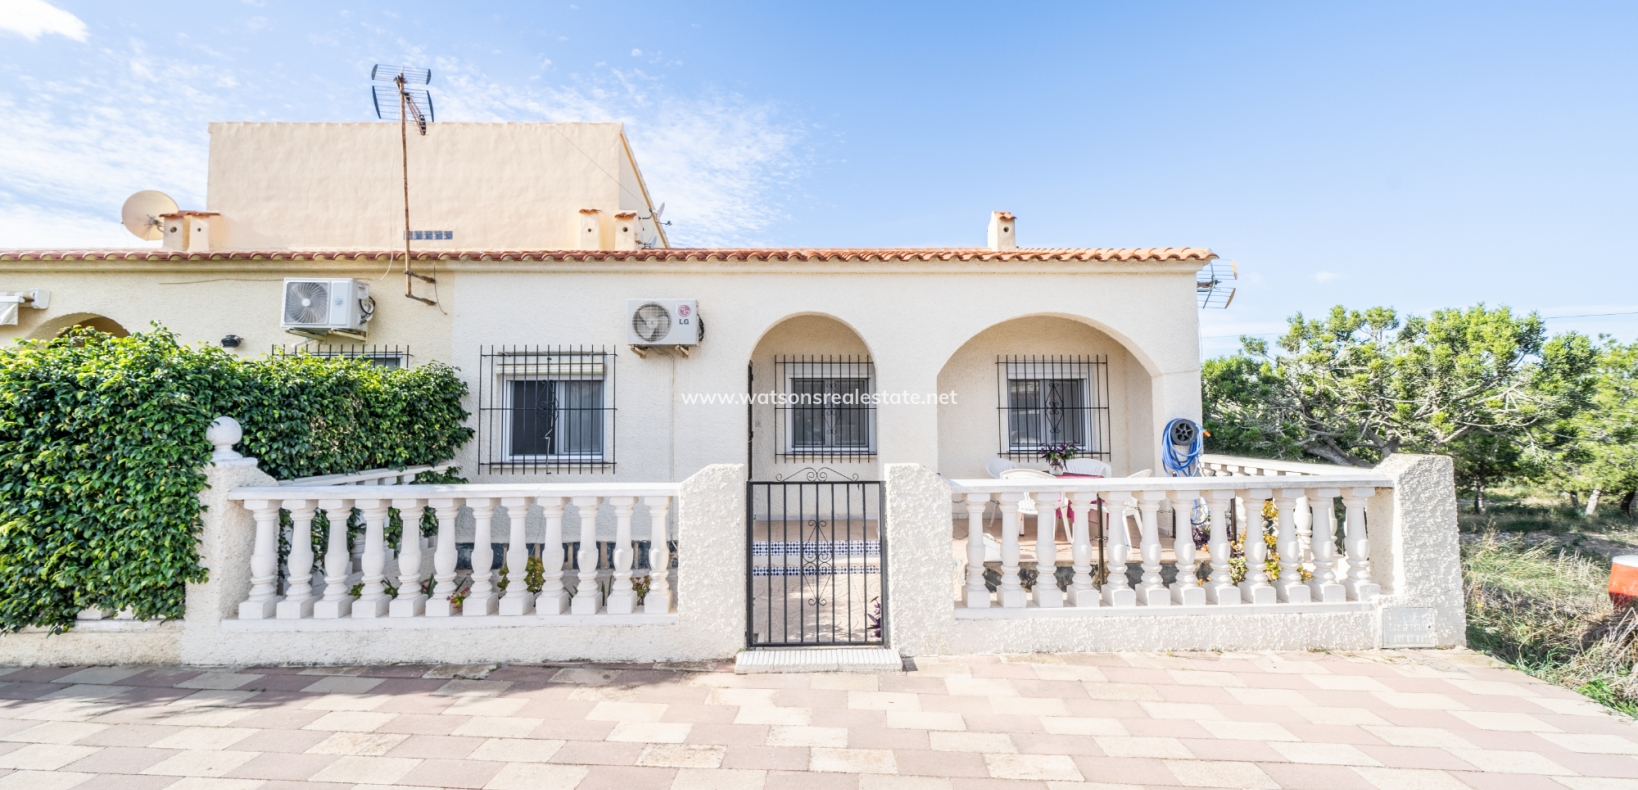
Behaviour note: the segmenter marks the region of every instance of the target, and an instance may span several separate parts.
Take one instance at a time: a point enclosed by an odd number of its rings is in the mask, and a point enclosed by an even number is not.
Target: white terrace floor
[[[721,667],[413,667],[199,670],[120,668],[0,669],[0,788],[252,790],[376,787],[635,790],[773,788],[1069,790],[1120,787],[1310,788],[1314,790],[1551,789],[1638,788],[1638,727],[1571,693],[1539,683],[1463,650],[1356,654],[1107,654],[919,659],[915,672],[890,675],[735,675]]]

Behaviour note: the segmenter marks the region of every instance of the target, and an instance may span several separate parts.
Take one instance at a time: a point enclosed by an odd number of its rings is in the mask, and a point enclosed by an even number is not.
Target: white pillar
[[[254,620],[274,618],[278,603],[283,599],[277,594],[278,567],[278,542],[280,502],[265,500],[247,500],[242,505],[252,513],[256,528],[251,561],[251,587],[248,599],[238,605],[238,618],[244,620]]]
[[[461,615],[472,617],[497,614],[499,594],[494,585],[492,524],[495,500],[486,498],[466,500],[473,513],[475,526],[474,546],[471,556],[471,587],[463,604]]]
[[[563,615],[568,606],[569,596],[562,583],[563,569],[565,562],[562,537],[562,523],[566,499],[562,497],[542,496],[535,500],[541,506],[545,523],[545,534],[542,554],[544,567],[542,591],[536,600],[536,614],[543,616]]]
[[[1278,528],[1277,549],[1279,557],[1279,577],[1274,584],[1278,602],[1299,603],[1310,603],[1310,591],[1301,576],[1302,548],[1296,530],[1295,519],[1299,498],[1305,493],[1299,489],[1282,489],[1276,492],[1275,504],[1278,511]]]
[[[637,500],[635,497],[609,497],[608,501],[612,507],[616,518],[617,532],[611,559],[612,572],[610,594],[606,603],[607,614],[631,614],[635,612],[637,597],[631,582],[631,571],[633,556],[631,522]]]
[[[1369,558],[1369,542],[1365,520],[1366,500],[1375,495],[1375,488],[1353,488],[1344,492],[1343,501],[1346,512],[1345,536],[1348,564],[1348,579],[1344,584],[1350,600],[1367,601],[1380,593],[1380,586],[1372,581]]]
[[[284,504],[291,514],[292,524],[291,548],[287,560],[289,587],[283,600],[276,605],[276,619],[298,619],[311,617],[314,603],[317,599],[311,584],[315,558],[311,538],[311,526],[315,511],[314,503],[306,500],[287,500]]]
[[[1141,515],[1140,530],[1140,553],[1143,572],[1138,591],[1138,599],[1144,606],[1168,606],[1171,602],[1171,595],[1163,583],[1161,558],[1162,549],[1158,533],[1158,513],[1160,502],[1167,494],[1162,491],[1145,491],[1138,494],[1138,508]]]
[[[1209,547],[1212,568],[1209,581],[1204,587],[1208,603],[1220,605],[1235,605],[1241,602],[1240,592],[1232,583],[1231,549],[1228,533],[1228,512],[1233,503],[1234,491],[1215,489],[1206,492],[1211,524],[1211,535]]]
[[[1073,511],[1071,534],[1072,561],[1074,573],[1070,593],[1070,603],[1077,608],[1090,608],[1099,606],[1100,600],[1091,575],[1093,549],[1090,534],[1090,520],[1092,511],[1097,501],[1097,495],[1092,492],[1076,492],[1069,496],[1069,506]]]
[[[505,508],[509,526],[509,542],[506,555],[507,587],[498,607],[499,615],[528,615],[534,612],[534,594],[527,589],[527,571],[529,556],[525,532],[529,500],[522,497],[509,497],[501,499],[500,504]]]
[[[389,606],[389,617],[397,618],[423,616],[427,597],[423,592],[421,522],[426,500],[416,499],[394,499],[391,504],[399,510],[402,527],[398,555],[398,591]]]
[[[1253,604],[1271,604],[1276,602],[1277,596],[1267,577],[1265,566],[1267,552],[1262,521],[1262,503],[1273,496],[1273,491],[1266,489],[1255,489],[1246,492],[1241,512],[1246,515],[1239,523],[1246,568],[1245,579],[1239,584],[1243,602]]]
[[[966,572],[966,582],[964,590],[964,607],[969,608],[989,608],[991,604],[991,595],[986,586],[984,578],[984,560],[985,556],[983,524],[983,515],[990,499],[990,494],[969,493],[964,496],[968,515],[968,534]]]
[[[1199,491],[1177,491],[1170,494],[1174,524],[1173,544],[1176,561],[1176,579],[1171,587],[1172,601],[1177,604],[1191,606],[1206,604],[1206,594],[1198,579],[1198,564],[1193,535],[1193,516],[1196,501],[1199,497]]]
[[[574,615],[595,615],[602,609],[597,581],[598,554],[595,529],[601,497],[584,496],[571,499],[578,511],[581,527],[577,582],[571,609]]]
[[[666,496],[644,497],[643,502],[647,506],[650,518],[649,579],[650,587],[643,600],[643,611],[647,614],[668,614],[671,610],[671,593],[669,581],[670,558],[668,544],[668,518],[670,497]]]
[[[1311,543],[1314,567],[1312,579],[1308,582],[1312,600],[1319,602],[1341,602],[1346,600],[1346,590],[1337,580],[1335,570],[1336,558],[1335,529],[1336,525],[1334,499],[1342,493],[1339,489],[1318,489],[1308,491],[1308,501],[1315,507],[1312,522],[1315,528]]]
[[[1062,496],[1056,493],[1044,493],[1035,497],[1037,507],[1035,552],[1037,577],[1032,591],[1035,604],[1041,608],[1061,608],[1064,600],[1063,591],[1058,587],[1056,579],[1056,537],[1059,509],[1064,504]]]
[[[347,533],[347,524],[352,507],[352,500],[320,500],[318,506],[326,513],[328,524],[327,548],[324,561],[325,575],[325,587],[323,599],[315,602],[313,617],[317,619],[338,619],[350,614],[352,600],[349,594],[348,580],[351,562],[351,557]]]
[[[1019,538],[1019,504],[1029,496],[1019,493],[1004,493],[999,495],[1002,519],[1001,566],[1001,583],[998,589],[999,604],[1004,608],[1024,608],[1027,604],[1027,596],[1020,583],[1019,572],[1020,543]]]
[[[1314,518],[1309,497],[1305,491],[1305,496],[1297,498],[1294,517],[1297,539],[1299,546],[1299,555],[1298,560],[1300,567],[1311,570],[1313,566],[1314,558],[1312,544],[1312,537]]]
[[[455,608],[451,598],[457,591],[456,579],[457,575],[458,553],[455,536],[456,523],[461,501],[453,499],[433,499],[428,502],[434,510],[438,525],[434,555],[434,573],[435,587],[425,607],[425,615],[431,617],[448,617],[455,614]]]
[[[365,523],[364,553],[361,561],[362,587],[359,598],[352,603],[351,616],[355,619],[376,619],[387,615],[390,604],[385,588],[386,549],[385,542],[385,528],[389,509],[386,500],[372,499],[357,501]]]
[[[1105,562],[1107,566],[1104,570],[1106,578],[1102,591],[1103,602],[1114,607],[1131,607],[1136,605],[1137,598],[1136,593],[1130,586],[1127,576],[1127,563],[1130,557],[1131,547],[1124,505],[1113,506],[1111,497],[1119,496],[1122,502],[1128,501],[1125,493],[1100,493],[1103,510],[1103,527],[1107,542]]]

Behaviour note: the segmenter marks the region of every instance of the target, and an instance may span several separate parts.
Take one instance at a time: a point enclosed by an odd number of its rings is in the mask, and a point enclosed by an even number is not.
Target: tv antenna
[[[411,119],[416,123],[420,135],[426,136],[429,122],[435,119],[430,93],[426,87],[411,88],[410,85],[427,85],[430,81],[430,70],[418,68],[377,64],[372,68],[371,79],[376,82],[372,91],[376,113],[380,120],[400,120],[404,201],[404,228],[406,291],[405,296],[433,306],[437,301],[414,295],[413,283],[416,278],[435,285],[436,278],[414,272],[411,256],[411,237],[407,145],[407,126]]]
[[[1217,308],[1226,309],[1231,304],[1237,290],[1237,264],[1231,260],[1225,264],[1219,259],[1213,259],[1197,273],[1197,301],[1200,309]]]

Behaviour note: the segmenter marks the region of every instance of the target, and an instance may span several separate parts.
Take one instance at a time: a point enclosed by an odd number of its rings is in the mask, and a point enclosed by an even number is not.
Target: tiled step
[[[734,670],[738,674],[838,672],[855,673],[889,673],[903,671],[903,659],[891,648],[876,647],[872,648],[781,648],[746,650],[739,653]]]

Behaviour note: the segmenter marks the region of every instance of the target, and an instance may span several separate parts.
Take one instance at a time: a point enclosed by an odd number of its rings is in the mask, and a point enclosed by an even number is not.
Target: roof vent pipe
[[[1008,251],[1017,249],[1015,233],[1015,218],[1011,213],[1003,211],[993,211],[988,230],[988,248],[993,251]]]

